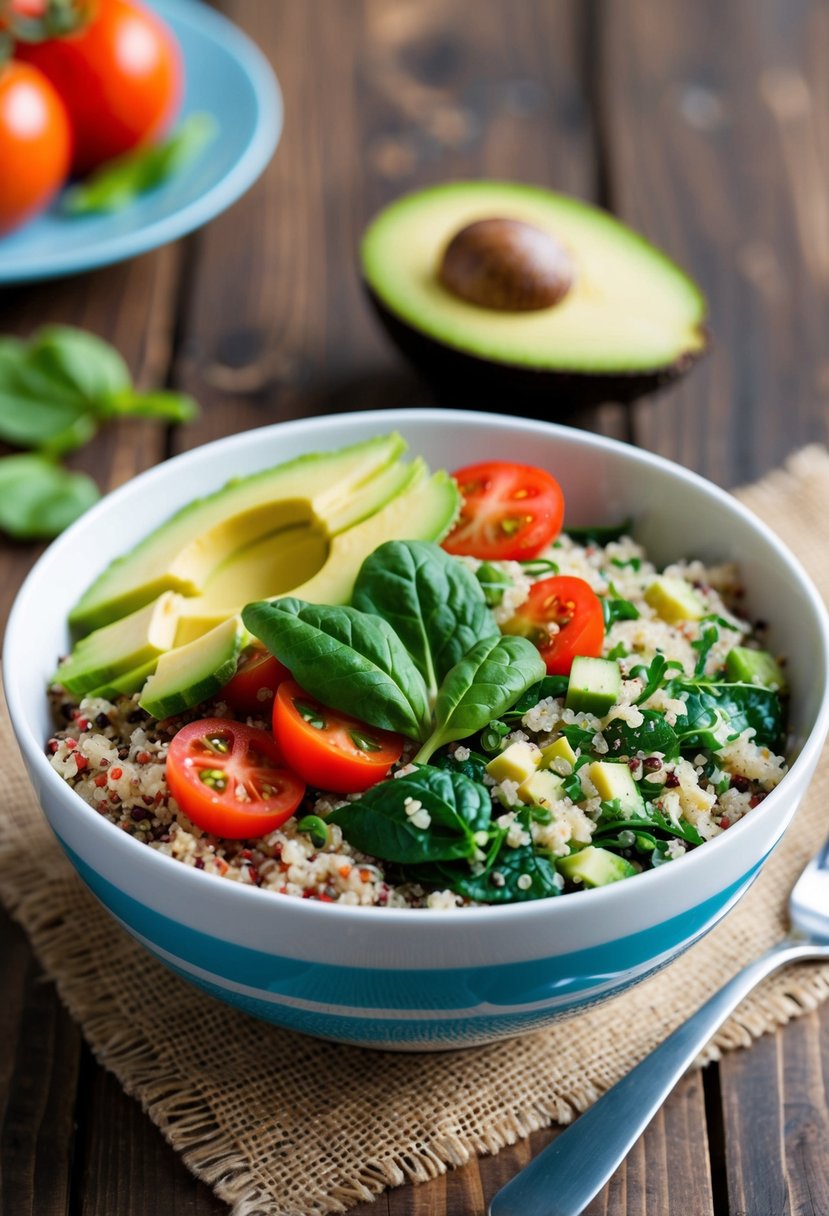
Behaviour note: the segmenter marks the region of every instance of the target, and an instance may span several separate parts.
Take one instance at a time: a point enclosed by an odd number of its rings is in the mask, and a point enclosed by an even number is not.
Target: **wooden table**
[[[228,0],[221,6],[257,39],[278,71],[286,102],[285,137],[267,173],[246,198],[203,231],[133,262],[75,279],[0,294],[0,331],[27,332],[46,321],[87,325],[119,346],[142,385],[169,385],[192,392],[203,404],[200,421],[166,435],[152,425],[130,420],[104,434],[76,460],[109,489],[172,453],[238,430],[289,418],[356,408],[428,404],[429,392],[385,344],[361,295],[354,255],[361,227],[379,206],[410,187],[475,176],[525,180],[563,189],[607,205],[669,251],[701,281],[711,303],[714,351],[682,386],[629,412],[611,403],[575,420],[579,425],[630,439],[729,486],[763,474],[800,444],[825,438],[829,381],[829,6],[798,0],[396,0]],[[92,1059],[17,928],[5,917],[0,923],[0,1122],[2,1216],[217,1216],[227,1208],[191,1177],[138,1107]],[[824,1216],[829,1210],[829,1007],[686,1080],[589,1213],[610,1216]],[[483,1216],[488,1197],[556,1133],[550,1132],[418,1188],[402,1188],[358,1209],[360,1214]],[[0,555],[0,606],[5,612],[36,551],[7,544]]]

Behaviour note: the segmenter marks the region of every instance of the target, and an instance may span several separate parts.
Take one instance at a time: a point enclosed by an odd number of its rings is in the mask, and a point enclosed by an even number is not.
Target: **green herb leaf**
[[[659,751],[669,758],[674,758],[679,755],[680,747],[678,735],[661,713],[653,710],[641,710],[643,721],[639,727],[633,727],[622,719],[615,718],[603,729],[602,734],[608,746],[608,759],[628,758],[640,751],[650,753]]]
[[[506,573],[491,563],[483,562],[475,572],[475,576],[484,594],[485,600],[488,606],[495,607],[500,604],[507,589],[513,584]]]
[[[645,702],[660,688],[666,683],[672,670],[682,670],[682,664],[674,660],[666,660],[662,652],[657,652],[649,665],[634,667],[631,671],[631,676],[644,678],[645,684],[642,692],[633,704],[639,705]]]
[[[425,739],[432,725],[426,688],[422,677],[399,638],[383,618],[351,608],[309,604],[294,598],[248,604],[241,614],[245,625],[290,670],[303,689],[323,704],[349,714],[358,706],[360,718],[370,725],[397,732],[414,739]]]
[[[431,766],[441,768],[451,772],[459,773],[473,781],[482,784],[486,770],[487,757],[470,750],[469,756],[463,760],[457,759],[456,754],[451,752],[447,749],[442,749],[432,757],[430,762]]]
[[[84,474],[67,471],[43,456],[30,454],[0,457],[0,528],[16,539],[30,540],[52,538],[73,522],[99,498],[99,491],[94,482]]]
[[[473,857],[478,849],[473,836],[476,832],[489,829],[491,814],[491,799],[486,788],[458,773],[430,766],[422,766],[402,777],[385,780],[372,787],[359,799],[328,814],[327,822],[339,825],[346,840],[354,847],[383,860],[405,865]],[[414,824],[410,808],[419,803],[431,820],[426,828]]]
[[[714,729],[722,722],[726,722],[729,736],[734,737],[749,728],[754,730],[753,742],[779,752],[784,744],[784,717],[782,700],[776,691],[758,685],[710,682],[693,682],[673,681],[667,688],[669,695],[685,702],[686,715],[678,717],[675,730],[683,749],[708,748],[717,752],[724,744]]]
[[[364,561],[356,580],[351,603],[356,609],[382,617],[392,628],[407,650],[433,698],[445,676],[479,639],[501,636],[488,606],[481,586],[468,568],[447,554],[437,545],[419,541],[390,541],[381,545]]]
[[[179,424],[190,421],[198,414],[198,407],[193,398],[187,395],[170,391],[154,390],[139,392],[132,389],[126,389],[107,398],[107,407],[113,415],[127,415],[144,417]]]
[[[605,633],[609,632],[616,621],[637,619],[641,616],[635,605],[630,601],[618,595],[612,583],[609,588],[609,593],[600,597],[604,621]]]
[[[439,690],[435,705],[435,728],[415,759],[424,763],[437,748],[448,742],[474,734],[511,707],[526,689],[544,675],[545,666],[538,651],[530,642],[520,636],[500,636],[482,639],[449,671]]]
[[[217,125],[209,113],[197,113],[187,117],[168,139],[158,144],[142,148],[110,161],[83,181],[65,191],[62,200],[63,211],[72,216],[116,212],[131,204],[138,196],[158,187],[196,157],[217,134]]]
[[[534,684],[523,693],[508,712],[504,716],[508,722],[512,722],[521,718],[541,701],[550,698],[560,698],[565,697],[569,686],[569,676],[546,675],[538,682]]]
[[[592,543],[601,546],[620,539],[624,536],[630,535],[633,523],[632,517],[617,525],[601,526],[590,526],[578,528],[569,527],[565,529],[566,535],[580,544]]]

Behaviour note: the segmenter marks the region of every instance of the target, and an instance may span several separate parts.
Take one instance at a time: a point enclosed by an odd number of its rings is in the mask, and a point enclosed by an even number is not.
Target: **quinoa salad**
[[[450,554],[430,542],[395,542],[394,560],[415,555],[421,572],[428,560],[475,604],[449,630],[456,651],[421,706],[398,660],[395,679],[405,694],[371,721],[368,696],[353,704],[352,716],[402,740],[396,756],[370,788],[334,793],[305,779],[296,809],[278,826],[257,836],[224,837],[194,823],[171,792],[167,756],[179,731],[205,719],[221,744],[220,722],[271,732],[275,690],[263,684],[256,713],[239,710],[221,689],[199,704],[160,719],[141,706],[142,692],[104,695],[71,692],[57,679],[50,689],[55,728],[45,747],[53,768],[95,812],[148,847],[207,874],[283,895],[351,905],[406,908],[450,908],[549,897],[603,885],[679,859],[734,826],[772,791],[785,774],[785,664],[765,648],[765,623],[745,618],[738,568],[689,560],[658,570],[638,543],[623,531],[568,532],[523,561]],[[297,649],[310,629],[332,636],[323,609],[284,599],[242,614],[257,653],[266,645],[306,692],[293,705],[312,728],[327,716],[324,684],[309,687],[315,668]],[[557,672],[540,660],[573,625],[538,613],[549,584],[577,579],[601,605],[601,634],[585,657],[577,645],[569,672]],[[356,607],[326,610],[348,614],[352,638],[360,611],[381,612],[363,571],[390,547],[384,544],[368,560],[357,581]],[[481,716],[476,699],[451,689],[471,663],[481,688],[495,689],[490,710]],[[385,744],[350,732],[369,759]],[[201,778],[214,792],[224,790],[221,768]],[[504,653],[503,681],[489,669]],[[406,729],[406,712],[427,725]],[[283,761],[290,766],[293,752],[282,742]]]

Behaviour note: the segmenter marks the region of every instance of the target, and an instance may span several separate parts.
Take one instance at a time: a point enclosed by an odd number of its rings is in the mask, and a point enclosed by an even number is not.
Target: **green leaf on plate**
[[[48,539],[57,535],[96,502],[100,495],[94,481],[84,474],[68,471],[42,455],[27,454],[0,457],[0,528],[14,538],[23,540]]]

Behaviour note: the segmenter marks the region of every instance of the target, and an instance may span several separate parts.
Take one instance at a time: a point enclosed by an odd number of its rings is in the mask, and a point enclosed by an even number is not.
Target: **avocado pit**
[[[439,280],[448,291],[469,303],[495,311],[514,312],[536,311],[553,307],[565,297],[574,282],[574,269],[571,257],[563,245],[547,232],[525,222],[506,218],[492,218],[473,222],[458,231],[446,247],[438,272]]]

